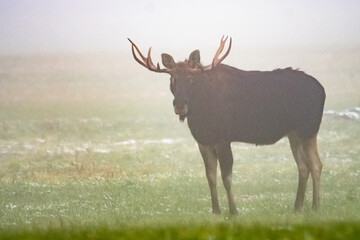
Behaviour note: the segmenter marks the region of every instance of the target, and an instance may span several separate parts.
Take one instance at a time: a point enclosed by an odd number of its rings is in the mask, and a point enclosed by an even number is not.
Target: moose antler
[[[221,39],[220,45],[213,59],[212,64],[208,65],[202,68],[205,70],[210,70],[214,68],[220,64],[228,55],[230,51],[232,42],[232,38],[230,36],[230,40],[228,49],[224,55],[219,59],[219,57],[223,50],[225,46],[226,40],[227,42],[228,37],[225,38],[225,40],[223,35]]]
[[[132,53],[135,60],[140,64],[151,71],[170,74],[172,72],[168,69],[161,69],[159,63],[157,63],[157,66],[154,65],[151,59],[151,46],[149,49],[147,57],[148,58],[144,57],[144,56],[135,44],[128,38],[128,39],[132,45]],[[142,60],[142,61],[136,56],[135,49],[140,56]]]
[[[219,64],[226,58],[230,51],[232,42],[232,38],[230,37],[229,47],[227,51],[224,55],[224,56],[219,59],[219,57],[223,50],[226,42],[228,38],[227,36],[224,41],[224,36],[222,36],[219,48],[216,53],[213,60],[212,64],[212,68],[216,67]]]

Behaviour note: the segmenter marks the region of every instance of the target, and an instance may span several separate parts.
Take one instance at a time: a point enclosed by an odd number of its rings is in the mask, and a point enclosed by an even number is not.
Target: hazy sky
[[[0,54],[75,51],[119,50],[130,47],[126,39],[128,36],[141,46],[160,46],[166,48],[179,48],[191,46],[198,47],[218,46],[219,39],[223,33],[232,36],[236,43],[242,46],[304,46],[311,45],[326,46],[330,45],[345,46],[360,46],[360,0],[281,0],[277,1],[259,0],[251,0],[245,1],[237,0],[221,1],[209,0],[205,1],[187,0],[176,1],[166,0],[147,1],[143,0],[43,0],[0,0]]]

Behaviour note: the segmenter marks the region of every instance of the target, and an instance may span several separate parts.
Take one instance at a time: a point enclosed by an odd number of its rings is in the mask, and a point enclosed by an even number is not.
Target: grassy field
[[[356,239],[360,234],[360,120],[337,117],[329,115],[324,117],[319,136],[319,151],[324,165],[322,179],[322,208],[317,212],[311,211],[311,187],[308,188],[306,203],[303,212],[296,214],[292,210],[297,184],[297,170],[286,138],[272,146],[258,147],[241,143],[233,143],[234,163],[233,189],[239,212],[238,216],[232,217],[228,214],[226,195],[219,176],[219,194],[223,215],[212,216],[210,197],[200,153],[185,124],[181,124],[173,113],[171,103],[172,99],[165,76],[146,72],[132,61],[124,61],[122,54],[86,55],[45,55],[14,57],[0,57],[0,239],[77,239],[81,238],[98,239],[153,239],[157,238],[176,239],[223,239],[240,238],[263,239],[269,238],[294,239]],[[299,62],[287,59],[282,61],[304,66],[305,71],[318,77],[328,91],[326,109],[340,110],[360,106],[360,68],[360,51],[355,53],[314,53],[311,63],[300,58]]]

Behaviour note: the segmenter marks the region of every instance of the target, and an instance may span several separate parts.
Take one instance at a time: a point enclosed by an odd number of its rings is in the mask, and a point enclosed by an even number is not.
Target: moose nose
[[[176,114],[181,115],[186,115],[188,108],[187,103],[188,105],[188,101],[184,100],[186,99],[181,99],[175,98],[173,102],[174,110]]]
[[[189,103],[188,102],[186,99],[180,98],[175,98],[173,101],[173,106],[175,107],[182,108]]]

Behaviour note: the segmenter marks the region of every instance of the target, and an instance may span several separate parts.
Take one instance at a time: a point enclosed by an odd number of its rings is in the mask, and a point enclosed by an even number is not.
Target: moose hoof
[[[236,216],[234,215],[238,215],[238,213],[237,209],[232,209],[229,211],[231,215]]]

